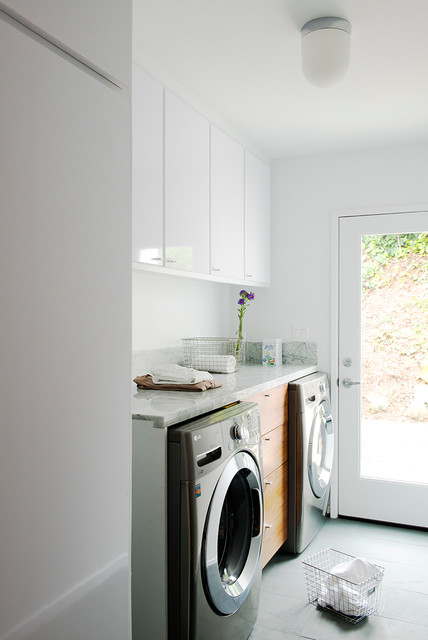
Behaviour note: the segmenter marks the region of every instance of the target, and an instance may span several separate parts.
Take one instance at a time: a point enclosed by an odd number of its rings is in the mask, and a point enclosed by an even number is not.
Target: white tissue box
[[[282,340],[278,338],[274,339],[264,339],[262,345],[262,364],[268,366],[276,366],[282,364]]]

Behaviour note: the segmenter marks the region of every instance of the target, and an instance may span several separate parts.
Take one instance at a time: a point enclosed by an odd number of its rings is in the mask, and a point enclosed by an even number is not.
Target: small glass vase
[[[246,344],[245,337],[242,337],[239,341],[239,339],[234,340],[233,346],[234,350],[233,354],[236,359],[236,370],[238,370],[240,366],[245,364],[246,356]]]

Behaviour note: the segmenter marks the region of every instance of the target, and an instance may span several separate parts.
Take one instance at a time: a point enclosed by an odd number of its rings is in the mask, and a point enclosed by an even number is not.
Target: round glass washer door
[[[212,610],[222,615],[229,615],[238,610],[249,594],[260,560],[262,537],[262,488],[260,471],[254,458],[249,453],[241,451],[234,455],[223,470],[214,492],[206,519],[202,549],[202,571],[205,593]]]
[[[308,459],[307,457],[309,482],[314,495],[318,498],[323,498],[329,484],[332,470],[334,447],[334,439],[333,426],[329,404],[327,400],[322,400],[316,409],[311,428],[308,447]]]

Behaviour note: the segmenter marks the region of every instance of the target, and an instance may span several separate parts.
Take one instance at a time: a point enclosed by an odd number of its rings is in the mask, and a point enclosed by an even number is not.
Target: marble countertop
[[[132,416],[134,420],[141,420],[150,421],[154,427],[165,428],[222,407],[230,403],[247,398],[281,384],[287,383],[317,371],[317,367],[313,365],[282,365],[275,367],[269,367],[256,364],[241,366],[238,372],[231,374],[213,374],[214,379],[223,383],[222,387],[201,392],[138,390],[134,382],[132,397]]]

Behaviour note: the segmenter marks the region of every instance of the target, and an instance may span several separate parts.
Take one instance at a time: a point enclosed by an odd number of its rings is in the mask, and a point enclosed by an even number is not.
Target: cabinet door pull
[[[265,524],[264,527],[268,529],[272,528],[274,526],[271,524]]]
[[[271,481],[265,481],[264,484],[267,485],[271,485],[274,483]]]
[[[266,441],[270,441],[273,439],[270,437],[265,437],[264,440]]]
[[[266,398],[267,396],[267,398],[271,397],[271,394],[264,394]]]

